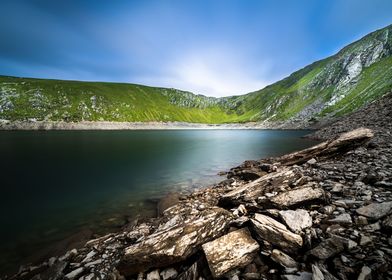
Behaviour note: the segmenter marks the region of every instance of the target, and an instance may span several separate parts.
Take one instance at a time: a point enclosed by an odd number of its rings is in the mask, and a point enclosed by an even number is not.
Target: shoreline
[[[36,131],[40,130],[44,131],[51,130],[130,130],[220,130],[256,130],[269,129],[292,130],[308,129],[312,130],[317,129],[317,127],[308,123],[303,122],[299,122],[295,124],[291,122],[266,122],[238,123],[216,124],[191,123],[181,122],[128,122],[92,121],[70,122],[58,121],[60,122],[48,121],[16,121],[0,120],[0,131],[6,131],[27,130]]]

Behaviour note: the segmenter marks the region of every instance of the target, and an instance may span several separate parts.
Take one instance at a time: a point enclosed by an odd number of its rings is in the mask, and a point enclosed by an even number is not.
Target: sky
[[[333,54],[346,45],[377,29],[384,27],[392,23],[392,0],[203,0],[142,0],[138,1],[76,0],[0,0],[0,75],[93,81],[126,82],[181,89],[209,96],[223,96],[243,94],[260,89],[315,61]]]

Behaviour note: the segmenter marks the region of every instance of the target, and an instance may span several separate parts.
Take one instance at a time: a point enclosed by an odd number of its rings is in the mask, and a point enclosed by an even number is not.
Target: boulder
[[[252,227],[258,237],[280,248],[286,252],[295,252],[302,247],[303,243],[302,237],[299,235],[287,230],[286,226],[267,216],[260,214],[255,214],[255,218],[251,219]]]
[[[317,202],[321,202],[325,201],[325,193],[323,189],[316,187],[311,183],[309,183],[303,187],[284,192],[281,193],[276,196],[272,197],[270,200],[276,207],[281,209],[284,208],[288,208]]]
[[[229,205],[252,204],[256,202],[258,198],[266,193],[274,191],[277,187],[282,188],[288,188],[289,182],[297,180],[300,176],[299,172],[295,169],[283,168],[282,170],[272,173],[270,173],[256,180],[246,184],[231,191],[225,194],[220,198],[219,205]]]
[[[234,269],[240,268],[245,266],[252,262],[259,249],[259,244],[252,238],[248,229],[244,228],[229,233],[219,238],[207,243],[202,246],[208,262],[209,267],[212,273],[213,277],[218,278],[222,276],[226,273]]]
[[[140,271],[145,271],[151,268],[165,267],[177,262],[182,261],[200,249],[201,245],[214,239],[224,234],[233,218],[231,213],[221,208],[214,207],[198,213],[183,222],[156,232],[140,242],[125,248],[124,256],[119,266],[119,271],[124,275],[130,275]]]
[[[386,216],[390,213],[391,213],[392,207],[392,201],[388,202],[378,203],[373,203],[366,206],[364,206],[356,210],[357,213],[370,219],[377,220]]]
[[[308,211],[302,209],[301,209],[294,210],[290,210],[280,211],[279,214],[281,218],[289,228],[292,231],[296,233],[301,233],[303,229],[307,228],[312,226],[312,219],[308,212]]]

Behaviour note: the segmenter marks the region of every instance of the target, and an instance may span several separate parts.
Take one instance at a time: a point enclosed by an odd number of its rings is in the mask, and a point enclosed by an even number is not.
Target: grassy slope
[[[227,114],[222,107],[212,102],[204,102],[206,98],[198,95],[190,104],[182,105],[181,101],[187,99],[188,93],[172,89],[157,88],[131,84],[50,80],[6,77],[2,76],[0,80],[0,89],[2,93],[0,97],[0,118],[14,120],[22,120],[32,118],[40,120],[63,120],[70,121],[89,120],[94,121],[98,120],[119,121],[177,121],[211,123],[231,122],[237,118],[236,114]]]

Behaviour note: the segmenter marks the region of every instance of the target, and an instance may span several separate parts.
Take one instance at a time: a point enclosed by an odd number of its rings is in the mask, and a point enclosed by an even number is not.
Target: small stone
[[[169,268],[164,270],[160,273],[160,277],[161,276],[163,280],[167,280],[174,279],[177,277],[178,273],[174,268]]]
[[[307,228],[312,226],[312,219],[308,212],[308,211],[302,209],[301,209],[294,210],[279,211],[280,216],[289,228],[291,230],[296,233],[301,233],[303,229]]]
[[[78,268],[65,275],[65,278],[69,279],[73,279],[80,275],[84,270],[84,269],[85,268],[82,267]]]
[[[292,258],[288,255],[281,251],[277,249],[274,249],[271,254],[271,259],[282,266],[286,268],[297,268],[298,266],[297,262]]]
[[[371,274],[372,270],[367,266],[363,266],[361,270],[361,272],[358,277],[358,280],[370,280],[371,278]]]
[[[344,213],[332,219],[328,220],[328,223],[336,224],[347,225],[352,224],[352,220],[351,216],[347,213]]]
[[[371,244],[372,242],[372,238],[368,236],[364,235],[361,235],[360,244],[361,246],[365,246]]]
[[[339,183],[335,183],[331,191],[333,193],[342,193],[344,189],[344,185],[343,185]]]
[[[317,162],[318,161],[314,158],[311,158],[311,159],[307,161],[307,164],[311,165],[315,165]]]
[[[321,260],[325,260],[343,251],[344,250],[344,246],[343,245],[340,241],[335,238],[329,238],[320,243],[317,247],[313,248],[309,253],[313,256]]]
[[[154,270],[150,272],[149,272],[146,277],[146,280],[160,280],[160,277],[159,270]]]
[[[392,208],[392,202],[384,202],[382,203],[373,203],[366,206],[360,208],[356,210],[357,213],[368,218],[376,220],[381,218],[387,215],[391,212]]]
[[[300,272],[296,274],[282,275],[281,278],[283,280],[312,280],[312,273],[308,272]]]

